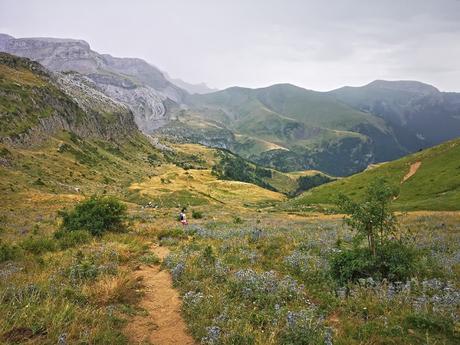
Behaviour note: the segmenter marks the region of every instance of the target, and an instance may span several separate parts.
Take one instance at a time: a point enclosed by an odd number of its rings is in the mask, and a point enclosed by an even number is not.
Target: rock
[[[92,50],[87,42],[81,40],[46,38],[16,38],[3,34],[0,38],[0,50],[22,57],[26,57],[38,62],[52,71],[59,72],[77,72],[86,78],[77,78],[72,74],[61,74],[61,83],[68,87],[70,93],[78,93],[80,89],[85,89],[88,82],[92,82],[92,100],[96,97],[103,103],[107,103],[109,107],[123,105],[133,112],[136,124],[145,132],[149,132],[167,123],[167,105],[181,104],[187,93],[167,80],[160,70],[141,59],[131,58],[119,58],[106,54],[100,54]],[[86,99],[78,104],[83,108],[87,108]],[[118,105],[113,103],[118,101]]]

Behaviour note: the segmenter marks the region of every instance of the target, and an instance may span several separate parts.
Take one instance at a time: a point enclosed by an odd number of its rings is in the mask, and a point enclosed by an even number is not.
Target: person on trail
[[[187,209],[183,208],[180,213],[179,215],[179,219],[181,223],[185,226],[186,225],[188,225],[188,222],[187,221],[185,212],[186,210]]]

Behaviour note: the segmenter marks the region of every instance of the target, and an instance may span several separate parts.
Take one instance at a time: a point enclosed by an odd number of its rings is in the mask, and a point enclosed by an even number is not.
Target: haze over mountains
[[[32,59],[54,72],[59,72],[61,83],[67,83],[67,89],[73,90],[73,97],[84,103],[76,90],[87,87],[101,99],[105,97],[115,104],[127,107],[132,111],[136,124],[143,132],[157,136],[165,136],[178,142],[194,142],[228,149],[259,164],[285,171],[316,169],[338,176],[351,174],[364,169],[370,164],[395,159],[460,135],[460,94],[441,92],[432,86],[414,81],[376,81],[361,87],[345,87],[328,92],[316,92],[288,84],[280,84],[258,89],[235,87],[205,94],[189,94],[210,92],[206,87],[184,90],[187,85],[167,77],[159,69],[140,59],[130,58],[119,58],[93,51],[87,43],[82,40],[42,38],[24,38],[18,39],[2,34],[0,38],[0,51]]]

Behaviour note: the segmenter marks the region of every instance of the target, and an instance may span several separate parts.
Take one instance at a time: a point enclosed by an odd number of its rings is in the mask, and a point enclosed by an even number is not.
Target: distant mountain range
[[[215,92],[220,90],[212,88],[209,87],[204,83],[195,84],[189,83],[178,78],[173,78],[169,76],[167,72],[163,72],[163,73],[167,80],[168,80],[175,85],[185,90],[189,93],[192,94],[205,94]]]
[[[254,89],[235,87],[209,94],[189,96],[186,100],[189,108],[178,110],[175,119],[158,131],[175,138],[184,138],[207,145],[224,147],[262,165],[285,171],[316,169],[338,176],[348,175],[364,169],[371,163],[393,160],[402,156],[456,137],[460,135],[460,93],[444,93],[429,85],[411,81],[376,81],[360,88],[347,87],[328,92],[317,92],[286,84],[274,85],[266,88]]]
[[[258,89],[236,87],[214,92],[203,85],[191,85],[176,79],[171,79],[157,68],[138,58],[118,58],[92,51],[88,43],[80,40],[45,38],[15,38],[0,33],[0,50],[37,61],[50,70],[59,73],[59,80],[73,90],[73,97],[83,104],[76,85],[92,89],[91,93],[127,108],[133,113],[135,123],[145,133],[181,142],[194,142],[228,149],[256,163],[286,172],[290,171],[316,169],[337,176],[349,175],[364,169],[370,164],[394,159],[453,138],[460,136],[460,94],[441,92],[432,86],[414,81],[386,81],[378,80],[361,87],[345,87],[328,92],[316,92],[288,84],[280,84]]]

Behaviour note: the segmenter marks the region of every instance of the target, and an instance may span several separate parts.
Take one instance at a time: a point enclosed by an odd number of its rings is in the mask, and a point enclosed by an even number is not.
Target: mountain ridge
[[[114,57],[109,54],[100,54],[92,50],[89,44],[84,40],[44,38],[14,38],[8,35],[3,35],[0,41],[0,51],[28,58],[37,61],[52,71],[57,72],[77,71],[95,83],[100,90],[112,98],[129,106],[134,113],[136,122],[141,130],[148,132],[157,127],[168,120],[167,108],[172,104],[181,103],[182,99],[186,96],[186,92],[168,81],[159,69],[141,59],[135,58],[120,58]]]
[[[124,104],[132,111],[137,126],[145,133],[179,142],[193,142],[215,147],[228,149],[260,165],[287,172],[291,171],[317,169],[336,176],[345,176],[363,170],[370,164],[391,160],[456,137],[460,132],[460,94],[442,92],[430,85],[421,82],[404,80],[394,81],[376,80],[360,87],[345,87],[327,92],[314,91],[288,83],[281,83],[255,89],[236,86],[204,94],[190,94],[169,81],[166,74],[144,60],[136,58],[120,58],[94,52],[88,43],[83,40],[43,38],[16,38],[2,33],[0,37],[0,49],[27,56],[42,63],[48,68],[58,73],[75,71],[81,74],[78,83],[91,86],[117,103]]]

